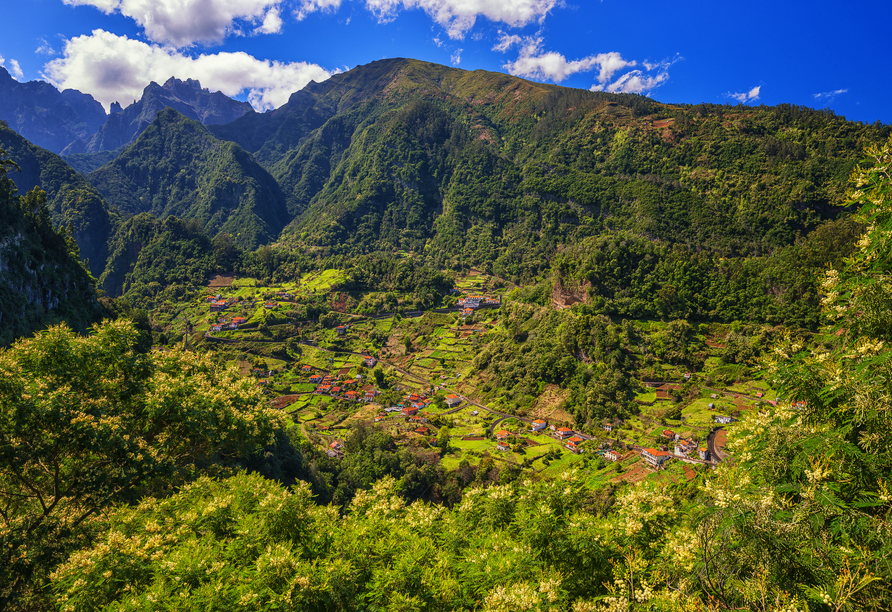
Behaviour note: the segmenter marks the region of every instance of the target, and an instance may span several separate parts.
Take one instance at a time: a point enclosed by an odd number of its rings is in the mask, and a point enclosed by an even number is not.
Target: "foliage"
[[[784,589],[832,610],[890,609],[892,574],[888,561],[892,553],[892,532],[889,527],[892,505],[887,480],[892,468],[890,415],[892,411],[892,356],[888,344],[892,337],[888,323],[891,286],[889,281],[892,226],[892,182],[888,170],[892,155],[892,140],[884,146],[867,149],[868,164],[853,171],[850,202],[859,205],[858,220],[867,228],[841,270],[830,269],[823,280],[825,322],[823,342],[807,350],[797,341],[788,338],[777,345],[767,364],[788,400],[783,406],[747,417],[733,432],[730,448],[740,460],[740,466],[719,469],[719,478],[711,488],[716,507],[703,533],[710,541],[711,554],[705,556],[700,576],[710,575],[708,590],[727,605],[735,601],[759,584],[770,596]]]
[[[280,415],[268,407],[252,381],[213,364],[208,358],[181,351],[142,353],[135,350],[141,334],[128,320],[94,326],[92,335],[79,336],[64,326],[53,327],[0,353],[0,558],[3,576],[1,596],[5,609],[25,603],[53,566],[89,533],[91,522],[113,503],[134,501],[144,495],[161,493],[187,480],[222,454],[243,454],[270,439],[274,430],[283,426]]]
[[[418,502],[406,505],[393,478],[385,478],[353,499],[345,516],[313,503],[309,487],[301,484],[290,491],[256,477],[242,475],[219,482],[204,478],[165,500],[146,500],[137,507],[119,509],[110,519],[108,530],[95,547],[77,553],[53,575],[62,611],[97,610],[223,609],[248,605],[254,609],[315,610],[478,610],[497,611],[601,609],[596,601],[610,595],[664,609],[683,604],[692,592],[675,570],[654,570],[659,565],[686,567],[696,552],[696,542],[667,493],[639,487],[620,499],[615,517],[601,518],[584,510],[587,499],[578,476],[568,473],[559,481],[522,483],[470,489],[460,505],[449,509]]]

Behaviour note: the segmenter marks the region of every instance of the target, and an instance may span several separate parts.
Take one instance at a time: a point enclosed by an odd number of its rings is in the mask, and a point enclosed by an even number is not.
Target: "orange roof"
[[[564,432],[569,432],[573,431],[569,428],[565,427],[561,427],[557,429],[557,431]]]
[[[578,443],[584,442],[583,441],[583,439],[577,436],[574,436],[569,439],[569,442]]]
[[[547,423],[543,420],[539,419],[535,420],[534,419],[533,423],[538,424],[542,424]]]
[[[668,452],[659,450],[652,448],[647,448],[643,450],[654,456],[672,456],[672,454]]]

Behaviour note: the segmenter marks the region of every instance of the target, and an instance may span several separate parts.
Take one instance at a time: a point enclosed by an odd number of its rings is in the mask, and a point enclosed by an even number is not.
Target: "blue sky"
[[[892,2],[871,0],[862,3],[753,1],[739,4],[699,1],[670,4],[647,1],[471,0],[31,0],[4,5],[0,37],[1,64],[20,81],[40,79],[90,93],[105,105],[132,102],[151,79],[161,83],[170,76],[199,79],[204,87],[250,101],[259,111],[277,107],[308,82],[381,58],[410,57],[471,70],[484,69],[579,88],[641,93],[668,103],[796,104],[829,109],[856,121],[892,123],[890,64],[892,49],[887,30],[892,17]]]

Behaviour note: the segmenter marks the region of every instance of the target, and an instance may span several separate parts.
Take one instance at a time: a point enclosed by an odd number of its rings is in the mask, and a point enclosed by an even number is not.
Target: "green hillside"
[[[53,225],[66,227],[70,224],[82,256],[89,261],[91,271],[97,275],[103,271],[107,254],[107,242],[117,222],[117,213],[108,207],[100,194],[85,178],[70,167],[57,155],[32,144],[7,126],[4,122],[0,122],[0,147],[6,150],[10,158],[16,161],[18,168],[7,174],[22,194],[37,186],[46,192],[47,205]]]
[[[84,329],[102,315],[94,290],[94,282],[81,260],[77,245],[67,230],[58,230],[54,227],[44,193],[36,188],[23,196],[16,194],[15,184],[7,177],[8,173],[16,171],[13,163],[7,160],[5,151],[0,148],[0,345],[7,345],[16,338],[29,335],[34,331],[63,320],[76,329]]]
[[[495,273],[515,279],[531,278],[547,268],[550,259],[561,246],[588,237],[623,229],[643,238],[727,257],[768,254],[795,241],[838,212],[832,207],[842,201],[845,181],[864,145],[884,139],[889,127],[857,124],[827,112],[786,105],[776,107],[686,106],[661,104],[640,96],[589,92],[533,83],[502,74],[466,71],[410,60],[377,61],[304,88],[273,113],[246,116],[230,124],[210,128],[219,137],[234,140],[254,154],[281,184],[294,220],[281,237],[289,244],[347,254],[373,249],[405,249],[426,255],[440,266],[491,266]]]
[[[212,235],[222,232],[231,233],[242,246],[251,247],[272,241],[288,221],[281,192],[274,180],[238,145],[217,140],[200,124],[168,108],[158,113],[147,129],[113,161],[90,174],[89,179],[108,201],[128,215],[150,213],[160,218],[171,216],[196,220],[205,232]]]

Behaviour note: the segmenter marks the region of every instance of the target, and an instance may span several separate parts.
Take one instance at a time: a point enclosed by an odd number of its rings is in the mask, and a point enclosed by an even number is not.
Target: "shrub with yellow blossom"
[[[82,545],[90,523],[112,504],[170,489],[193,478],[197,469],[223,453],[243,453],[267,442],[283,423],[279,414],[268,407],[253,384],[199,354],[183,351],[144,354],[137,351],[138,333],[131,322],[123,320],[96,325],[89,335],[81,336],[64,326],[56,326],[0,352],[0,575],[0,608],[11,609],[72,546]]]

